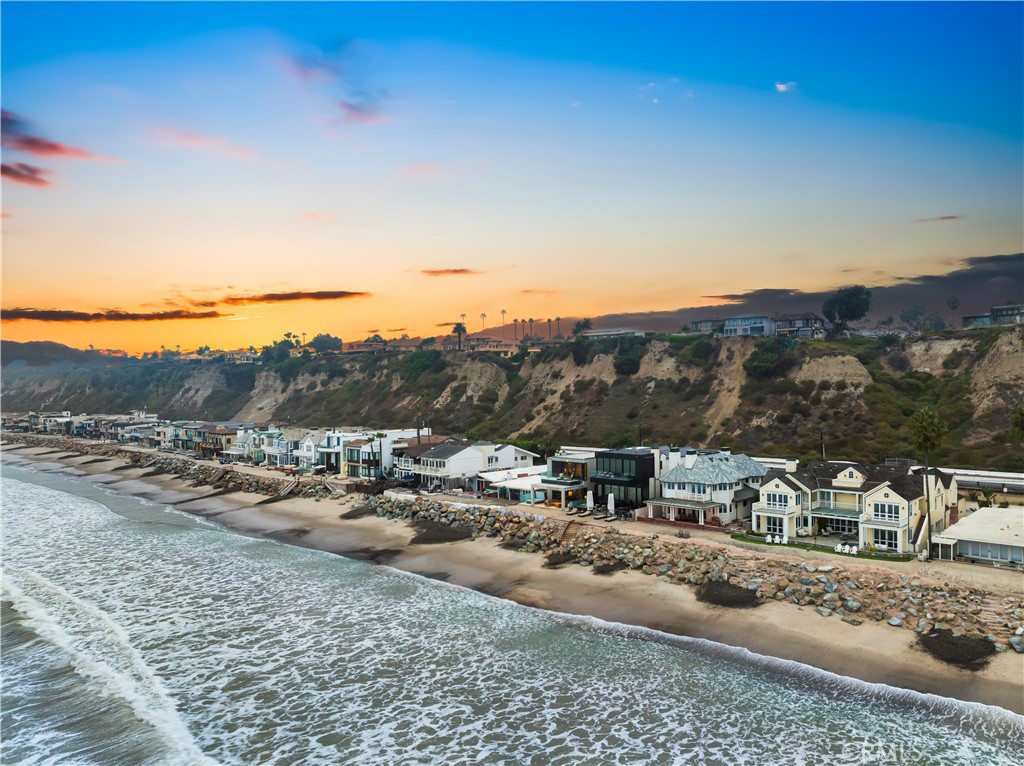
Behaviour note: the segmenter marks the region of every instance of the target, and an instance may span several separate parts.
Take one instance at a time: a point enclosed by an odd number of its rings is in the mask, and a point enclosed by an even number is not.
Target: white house
[[[938,558],[952,560],[956,558],[974,562],[978,561],[1002,565],[1024,566],[1024,506],[1003,508],[990,507],[980,508],[933,537],[933,542],[938,546]]]
[[[449,442],[437,446],[422,454],[418,462],[411,470],[420,477],[421,482],[429,487],[448,489],[465,487],[468,481],[477,475],[486,466],[486,456],[479,448],[464,442]]]
[[[721,525],[749,517],[762,480],[768,471],[764,466],[744,454],[733,454],[728,450],[709,450],[683,449],[676,455],[670,452],[662,464],[678,461],[673,467],[662,471],[659,480],[661,491],[659,496],[648,501],[647,505],[637,511],[637,519]]]
[[[300,442],[308,433],[306,429],[286,427],[274,432],[272,441],[265,442],[264,451],[266,458],[266,462],[273,466],[281,467],[295,464],[294,454],[298,447]]]

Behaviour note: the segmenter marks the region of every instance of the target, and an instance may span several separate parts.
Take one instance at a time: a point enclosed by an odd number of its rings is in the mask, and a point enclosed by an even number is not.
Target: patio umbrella
[[[608,515],[611,515],[615,513],[614,495],[610,493],[608,496],[607,509],[608,507]]]
[[[592,512],[594,508],[594,502],[593,491],[588,491],[586,498],[586,509]]]

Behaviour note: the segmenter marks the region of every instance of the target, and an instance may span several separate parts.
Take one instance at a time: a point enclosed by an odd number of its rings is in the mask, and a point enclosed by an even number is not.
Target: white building
[[[987,507],[978,509],[932,538],[938,549],[938,558],[951,560],[956,559],[1005,565],[1024,566],[1024,507],[1017,506],[1005,508]]]
[[[727,524],[750,516],[761,482],[767,471],[764,466],[743,454],[733,454],[729,451],[685,449],[675,453],[671,452],[659,462],[663,469],[659,479],[661,490],[660,496],[648,501],[647,506],[638,510],[637,519],[660,520],[675,522]]]
[[[437,446],[422,455],[412,471],[419,476],[422,483],[432,488],[449,489],[465,487],[468,482],[486,467],[486,455],[479,448],[464,442],[449,442]]]

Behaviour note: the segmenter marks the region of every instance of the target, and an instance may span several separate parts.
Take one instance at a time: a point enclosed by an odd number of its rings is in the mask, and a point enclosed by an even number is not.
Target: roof
[[[815,320],[821,322],[825,321],[823,318],[811,312],[802,312],[804,313],[792,314],[782,314],[777,317],[775,321]]]
[[[308,433],[307,429],[292,427],[284,427],[279,429],[282,436],[288,441],[300,441]]]
[[[532,475],[514,478],[492,483],[490,487],[503,487],[510,490],[514,490],[527,491],[540,484],[542,480],[539,475],[533,474]]]
[[[745,455],[718,452],[713,454],[697,454],[693,466],[688,468],[684,465],[678,465],[662,475],[661,482],[688,482],[712,485],[739,482],[751,477],[761,477],[766,475],[767,470],[764,466]]]
[[[1024,506],[1012,506],[1007,508],[998,508],[992,507],[980,508],[933,537],[933,541],[945,544],[952,544],[960,540],[965,540],[1012,546],[1024,546]]]
[[[545,465],[537,465],[514,468],[489,470],[478,472],[477,477],[482,480],[493,484],[507,481],[516,478],[521,478],[528,475],[539,475],[543,473],[547,470]]]
[[[437,439],[433,441],[428,441],[427,437],[423,437],[424,441],[421,443],[411,443],[398,451],[408,457],[417,458],[432,450],[441,444],[449,440],[449,437],[431,437]]]
[[[495,452],[499,452],[508,449],[517,450],[522,453],[530,455],[534,457],[540,457],[540,455],[529,451],[511,444],[502,444],[495,447]]]
[[[437,459],[444,460],[472,447],[472,445],[463,441],[440,444],[422,455],[422,459]]]
[[[721,507],[722,503],[718,502],[659,497],[648,501],[648,505],[659,505],[694,510],[704,510]]]

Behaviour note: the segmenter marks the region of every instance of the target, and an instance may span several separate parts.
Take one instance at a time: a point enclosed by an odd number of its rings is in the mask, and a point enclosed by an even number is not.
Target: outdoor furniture
[[[851,552],[853,555],[857,555],[859,550],[858,546],[854,546],[851,548]]]
[[[845,545],[843,546],[842,547],[842,553],[847,554],[849,554],[851,550],[849,545]]]
[[[781,544],[782,540],[781,540],[780,536],[776,535],[774,537],[774,543],[777,544]]]
[[[788,545],[789,541],[789,539],[788,535],[784,535],[782,539],[782,544],[784,545]]]
[[[842,545],[840,544],[836,544],[835,548],[834,546],[834,550],[837,554],[842,552]]]
[[[766,535],[765,540],[766,543],[770,544],[772,543],[772,539],[771,535]]]

